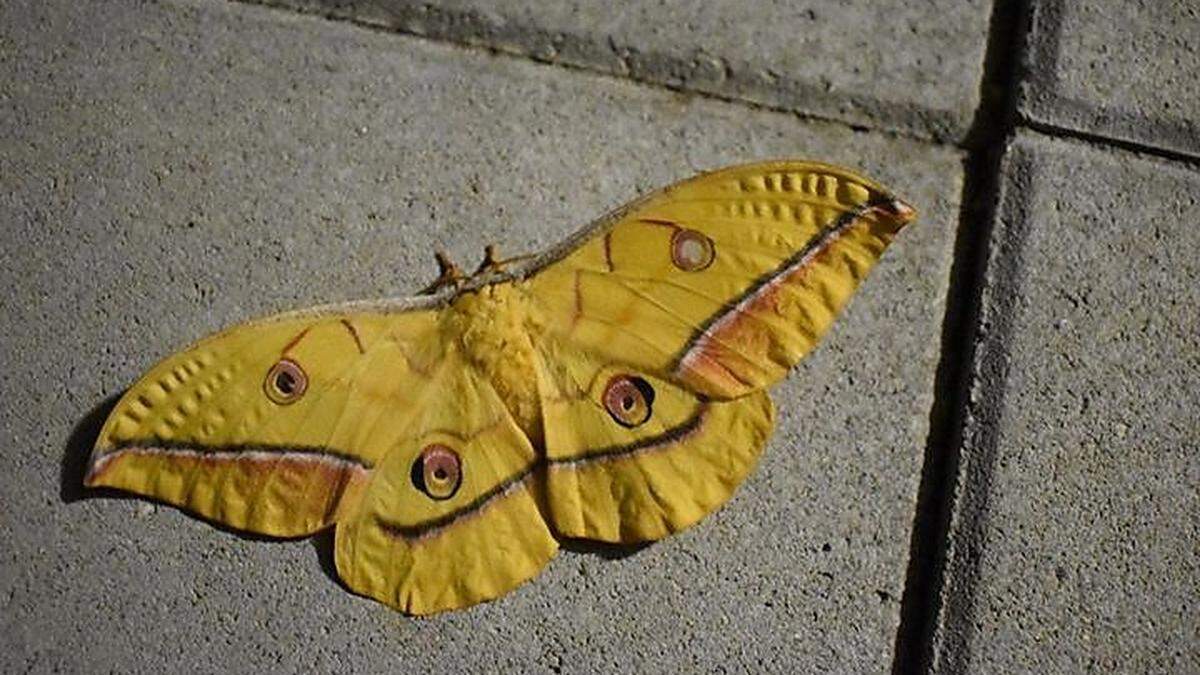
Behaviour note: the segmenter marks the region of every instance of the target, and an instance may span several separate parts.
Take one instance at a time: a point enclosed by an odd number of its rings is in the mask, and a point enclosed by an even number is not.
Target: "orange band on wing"
[[[741,295],[712,317],[704,327],[696,331],[676,359],[672,373],[680,379],[716,383],[721,389],[732,391],[759,388],[750,372],[742,373],[738,367],[745,359],[743,355],[769,351],[772,337],[764,333],[758,317],[777,313],[780,294],[788,285],[798,283],[866,213],[875,212],[895,225],[896,231],[910,220],[913,213],[911,208],[898,200],[889,198],[866,203],[844,213],[824,229],[802,249],[753,283]]]
[[[370,465],[356,458],[318,449],[299,448],[291,449],[280,449],[256,446],[208,448],[188,446],[156,445],[129,445],[110,450],[94,456],[85,479],[85,485],[103,484],[104,476],[117,461],[130,456],[154,457],[170,461],[203,463],[212,466],[233,462],[263,470],[271,470],[281,466],[294,465],[299,468],[324,468],[337,473],[359,474],[365,477]]]
[[[344,497],[359,490],[370,474],[370,466],[356,458],[314,448],[236,447],[215,448],[162,445],[127,445],[95,455],[84,481],[87,486],[118,488],[161,500],[235,528],[281,536],[295,536],[309,533],[335,520]]]

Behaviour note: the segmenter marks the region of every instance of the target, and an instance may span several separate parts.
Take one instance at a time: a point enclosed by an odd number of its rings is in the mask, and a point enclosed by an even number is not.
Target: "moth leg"
[[[498,259],[498,247],[494,244],[489,244],[485,246],[484,257],[472,276],[476,276],[485,273],[502,271],[502,265],[509,261],[502,261]]]
[[[536,257],[536,254],[526,254],[509,257],[501,259],[498,254],[498,248],[495,244],[490,244],[485,247],[485,253],[484,258],[472,276],[477,276],[484,273],[503,272],[505,267],[512,263],[530,259]]]
[[[457,285],[462,282],[465,278],[460,269],[448,256],[442,249],[435,252],[435,258],[439,267],[439,275],[432,284],[419,292],[419,295],[427,295],[432,294],[448,286]]]

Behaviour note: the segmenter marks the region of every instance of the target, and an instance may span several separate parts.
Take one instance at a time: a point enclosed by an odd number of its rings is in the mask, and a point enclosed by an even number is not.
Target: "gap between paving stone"
[[[926,614],[922,617],[920,653],[913,655],[912,670],[906,672],[928,671],[933,665],[935,641],[941,642],[944,661],[938,665],[943,673],[965,673],[969,651],[968,630],[956,630],[971,619],[974,599],[974,579],[945,579],[950,528],[980,531],[990,489],[991,467],[997,445],[995,423],[1002,405],[1008,369],[1008,346],[1016,294],[1012,292],[1019,276],[1021,236],[1007,236],[995,242],[995,220],[1001,212],[1012,213],[1027,206],[1014,196],[1020,190],[1005,190],[1000,173],[1012,160],[1006,148],[996,157],[996,173],[992,179],[993,199],[978,249],[979,260],[974,271],[976,287],[969,323],[965,326],[968,358],[964,358],[956,401],[953,458],[941,475],[936,554],[936,583],[929,586],[928,593],[938,595],[947,587],[954,584],[959,592],[938,597],[925,597]],[[983,551],[958,552],[959,557],[979,561]],[[963,445],[972,445],[971,462],[964,464]],[[990,285],[985,277],[988,266],[996,268]],[[951,523],[955,510],[968,520]],[[939,619],[948,630],[936,636]],[[986,330],[987,338],[977,345],[974,341]],[[984,297],[992,299],[985,313]],[[973,538],[972,545],[982,540]],[[1022,226],[1029,218],[1021,218]],[[968,416],[972,423],[968,431]]]
[[[1045,253],[1031,246],[1039,227],[1046,226],[1038,213],[1036,193],[1044,178],[1051,186],[1063,168],[1053,166],[1053,152],[1073,146],[1083,152],[1109,156],[1114,164],[1152,162],[1187,173],[1192,167],[1164,163],[1158,158],[1130,154],[1120,148],[1026,132],[1010,145],[1003,163],[1003,182],[985,275],[990,279],[983,291],[974,374],[970,396],[966,402],[960,471],[950,478],[956,482],[959,504],[955,507],[947,557],[953,557],[943,583],[944,604],[931,643],[936,652],[932,666],[935,672],[965,673],[980,654],[980,625],[997,621],[994,614],[979,615],[981,603],[987,604],[987,585],[983,580],[994,550],[1003,558],[1006,547],[989,541],[989,533],[1002,530],[989,526],[995,504],[1002,504],[1005,495],[994,486],[1006,477],[999,457],[1013,424],[1005,430],[1004,420],[1017,408],[1005,410],[1010,396],[1025,397],[1029,390],[1027,365],[1024,385],[1012,385],[1013,372],[1019,384],[1022,376],[1021,360],[1013,361],[1013,349],[1021,350],[1022,334],[1018,326],[1036,303],[1038,293],[1027,276],[1036,271],[1039,254],[1045,271]],[[1039,154],[1044,141],[1051,160]],[[1005,528],[1021,526],[1006,522]],[[987,646],[998,649],[990,639]]]
[[[1135,155],[1162,159],[1200,169],[1200,156],[1190,154],[1163,147],[1147,145],[1140,142],[1132,141],[1028,119],[1022,119],[1018,127],[1051,137],[1070,140],[1097,147],[1115,148]]]
[[[1174,114],[1147,99],[1160,94],[1165,101],[1177,94],[1154,77],[1137,77],[1132,51],[1149,55],[1162,46],[1138,31],[1144,30],[1149,22],[1125,26],[1135,39],[1115,42],[1101,39],[1103,45],[1112,47],[1105,69],[1092,76],[1082,74],[1078,67],[1080,58],[1088,54],[1089,46],[1077,44],[1083,29],[1079,26],[1069,27],[1069,14],[1083,11],[1087,1],[1044,0],[1037,5],[1029,28],[1026,77],[1019,84],[1019,106],[1024,125],[1048,135],[1080,138],[1193,163],[1200,159],[1200,146],[1196,142],[1196,123],[1183,114]],[[1101,91],[1123,76],[1129,79],[1130,90],[1115,98],[1106,98]],[[1167,74],[1180,72],[1187,67],[1178,63],[1155,68]],[[1072,75],[1078,76],[1077,82],[1085,83],[1086,93],[1071,84]],[[1186,29],[1164,27],[1166,36],[1175,31],[1186,36]],[[1075,69],[1059,70],[1063,61],[1074,61]],[[1141,3],[1142,10],[1132,10],[1135,14],[1153,7],[1156,3]],[[1129,19],[1122,9],[1113,18]],[[1105,26],[1090,26],[1092,34]],[[1100,53],[1092,51],[1091,58],[1101,58]],[[1161,3],[1160,8],[1171,8],[1171,3]],[[1183,93],[1186,108],[1188,94]],[[1138,46],[1131,50],[1131,42]]]
[[[894,653],[893,674],[927,671],[932,660],[934,627],[943,608],[940,601],[950,521],[955,497],[953,490],[958,472],[975,357],[975,344],[992,231],[1001,189],[1003,160],[1016,126],[1020,62],[1028,32],[1030,10],[1027,2],[998,2],[993,5],[980,89],[980,104],[964,144],[967,148],[961,208],[945,316],[933,406],[913,525],[907,575]]]
[[[984,556],[981,542],[997,445],[995,426],[1004,401],[1014,305],[1017,299],[1025,229],[1030,217],[1020,200],[1021,186],[1002,186],[1006,178],[1026,184],[1031,171],[1026,158],[1011,156],[1009,145],[1020,129],[1100,150],[1166,160],[1200,169],[1200,158],[1171,149],[1031,120],[1017,111],[1023,72],[1019,61],[1028,49],[1030,6],[1001,8],[998,2],[989,41],[980,114],[965,144],[968,150],[959,237],[956,248],[930,436],[913,534],[913,545],[892,672],[965,672],[970,662],[970,627],[975,605],[977,566]],[[961,519],[953,529],[975,534],[955,556],[969,564],[952,579],[945,578],[948,541],[956,498]],[[1016,220],[1002,237],[994,233],[994,223],[1002,212],[1012,214]],[[963,447],[972,447],[972,462],[963,465]],[[974,342],[986,331],[987,337],[980,345]],[[983,310],[984,297],[990,298],[991,306]],[[989,268],[994,277],[989,285],[986,277]],[[996,86],[989,102],[988,85]],[[940,589],[956,589],[939,597]],[[969,419],[973,430],[965,431]]]
[[[803,119],[839,123],[861,132],[865,130],[943,145],[959,145],[962,123],[954,119],[954,114],[900,101],[886,101],[850,91],[829,94],[823,86],[777,73],[758,72],[755,66],[723,56],[704,53],[683,57],[619,44],[611,38],[604,41],[560,31],[551,31],[532,26],[503,24],[473,10],[455,10],[417,2],[395,2],[384,6],[352,0],[230,0],[321,16],[327,19],[494,52],[566,68],[596,73],[776,112],[794,114]],[[809,102],[812,108],[800,108],[801,102]]]
[[[583,36],[531,26],[503,24],[477,11],[450,9],[424,3],[397,1],[384,6],[359,0],[227,0],[324,17],[329,20],[349,22],[362,27],[437,41],[658,87],[768,111],[792,114],[804,120],[841,124],[857,131],[868,131],[967,150],[978,147],[979,114],[991,114],[987,102],[978,106],[973,122],[961,139],[949,131],[955,126],[949,114],[923,107],[850,94],[830,95],[821,87],[776,73],[765,79],[750,72],[755,68],[723,56],[704,53],[687,58],[636,49],[608,40],[603,42]],[[1028,111],[1019,111],[1015,127],[1031,129],[1046,135],[1071,138],[1192,164],[1200,160],[1200,156],[1128,138],[1055,124],[1029,116]],[[1027,62],[1011,85],[1019,99],[1023,94],[1021,89],[1039,78],[1046,67],[1030,68]],[[787,101],[818,101],[816,108],[846,107],[863,113],[832,114],[814,109],[801,109]],[[999,2],[992,8],[1008,14],[1030,14],[1029,2]],[[1042,40],[1022,51],[1041,61],[1053,56]],[[1027,19],[1020,34],[1023,42],[1035,39]],[[981,100],[987,101],[988,92],[982,92]],[[994,30],[989,23],[988,41]]]

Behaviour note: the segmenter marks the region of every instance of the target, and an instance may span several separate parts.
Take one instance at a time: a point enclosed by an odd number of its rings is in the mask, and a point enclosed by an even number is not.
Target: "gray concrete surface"
[[[1197,81],[1195,3],[1091,1],[770,4],[634,3],[603,17],[585,3],[364,0],[118,0],[106,3],[19,0],[0,3],[0,428],[0,672],[66,672],[524,671],[537,672],[1200,672],[1200,540],[1200,398]],[[163,506],[83,492],[83,460],[114,397],[156,359],[211,331],[263,313],[345,299],[404,294],[431,280],[435,246],[472,265],[490,241],[513,253],[540,249],[627,198],[709,167],[779,156],[807,156],[857,167],[899,191],[924,214],[892,248],[828,339],[775,393],[780,424],[760,466],[733,500],[690,533],[632,552],[574,546],[515,594],[474,609],[417,621],[344,591],[332,577],[328,538],[280,542],[238,537]]]
[[[1012,148],[1005,166],[1005,187],[989,270],[976,382],[972,394],[960,495],[952,532],[938,654],[938,671],[985,673],[1042,672],[1200,673],[1200,654],[1197,650],[1200,565],[1200,422],[1200,257],[1200,172],[1164,161],[1023,133]]]
[[[1107,136],[1200,156],[1200,4],[1190,0],[1143,0],[1120,2],[1101,0],[1052,0],[1036,3],[1028,55],[1029,75],[1023,88],[1022,113],[1036,121],[1086,133]]]
[[[0,671],[153,671],[183,664],[200,671],[383,670],[700,670],[887,669],[898,624],[911,518],[924,444],[961,181],[958,151],[592,75],[257,6],[190,0],[160,3],[4,3],[3,29],[0,220],[6,225],[0,272],[4,369],[0,369],[0,523],[6,545],[0,566]],[[777,393],[781,423],[761,466],[734,501],[693,531],[621,558],[588,551],[565,552],[536,580],[496,603],[419,621],[346,592],[321,569],[328,540],[270,543],[237,537],[169,509],[134,500],[78,499],[81,463],[107,400],[158,358],[212,330],[262,313],[334,300],[405,293],[430,280],[435,245],[473,264],[484,243],[496,241],[513,253],[541,248],[637,193],[706,168],[756,158],[800,155],[858,166],[899,190],[925,213],[888,254],[831,338]]]
[[[700,0],[664,3],[644,0],[613,4],[580,1],[486,0],[250,0],[279,5],[456,42],[477,44],[543,60],[594,69],[640,80],[746,100],[807,114],[942,139],[958,140],[966,133],[977,104],[990,5],[982,0],[933,0],[917,3],[900,0],[847,0],[819,2]]]

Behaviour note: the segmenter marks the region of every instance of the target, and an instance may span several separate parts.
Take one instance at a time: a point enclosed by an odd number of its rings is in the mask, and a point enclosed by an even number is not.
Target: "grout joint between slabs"
[[[1157,146],[1148,145],[1140,142],[1111,137],[1091,132],[1028,119],[1022,119],[1018,128],[1027,130],[1049,137],[1078,143],[1102,150],[1125,152],[1141,157],[1163,160],[1184,165],[1195,170],[1200,170],[1200,156]]]
[[[226,0],[232,2],[309,15],[392,34],[398,34],[599,76],[767,111],[793,115],[802,120],[836,124],[889,136],[943,146],[961,147],[963,131],[951,112],[917,105],[883,101],[850,92],[828,96],[818,84],[791,79],[771,70],[761,70],[700,50],[687,57],[641,50],[616,42],[612,35],[603,40],[503,23],[471,10],[453,11],[431,5],[406,2],[387,3],[329,2],[322,0]],[[805,109],[794,102],[817,101],[821,104]]]
[[[994,254],[993,229],[1000,207],[1006,151],[1017,128],[1017,106],[1032,6],[1025,0],[1011,3],[997,2],[993,6],[980,91],[980,104],[962,147],[967,151],[958,230],[942,332],[941,355],[935,382],[935,394],[914,517],[906,581],[901,603],[900,623],[894,646],[893,674],[920,673],[935,669],[955,673],[965,671],[970,645],[939,642],[939,625],[970,620],[955,607],[942,606],[950,533],[956,501],[965,506],[976,496],[956,493],[960,484],[970,491],[975,484],[959,481],[964,457],[962,453],[969,431],[967,426],[978,363],[977,341],[981,334],[982,308],[987,288],[987,268]],[[962,589],[970,597],[974,587]],[[948,654],[944,662],[937,661],[942,654]]]

